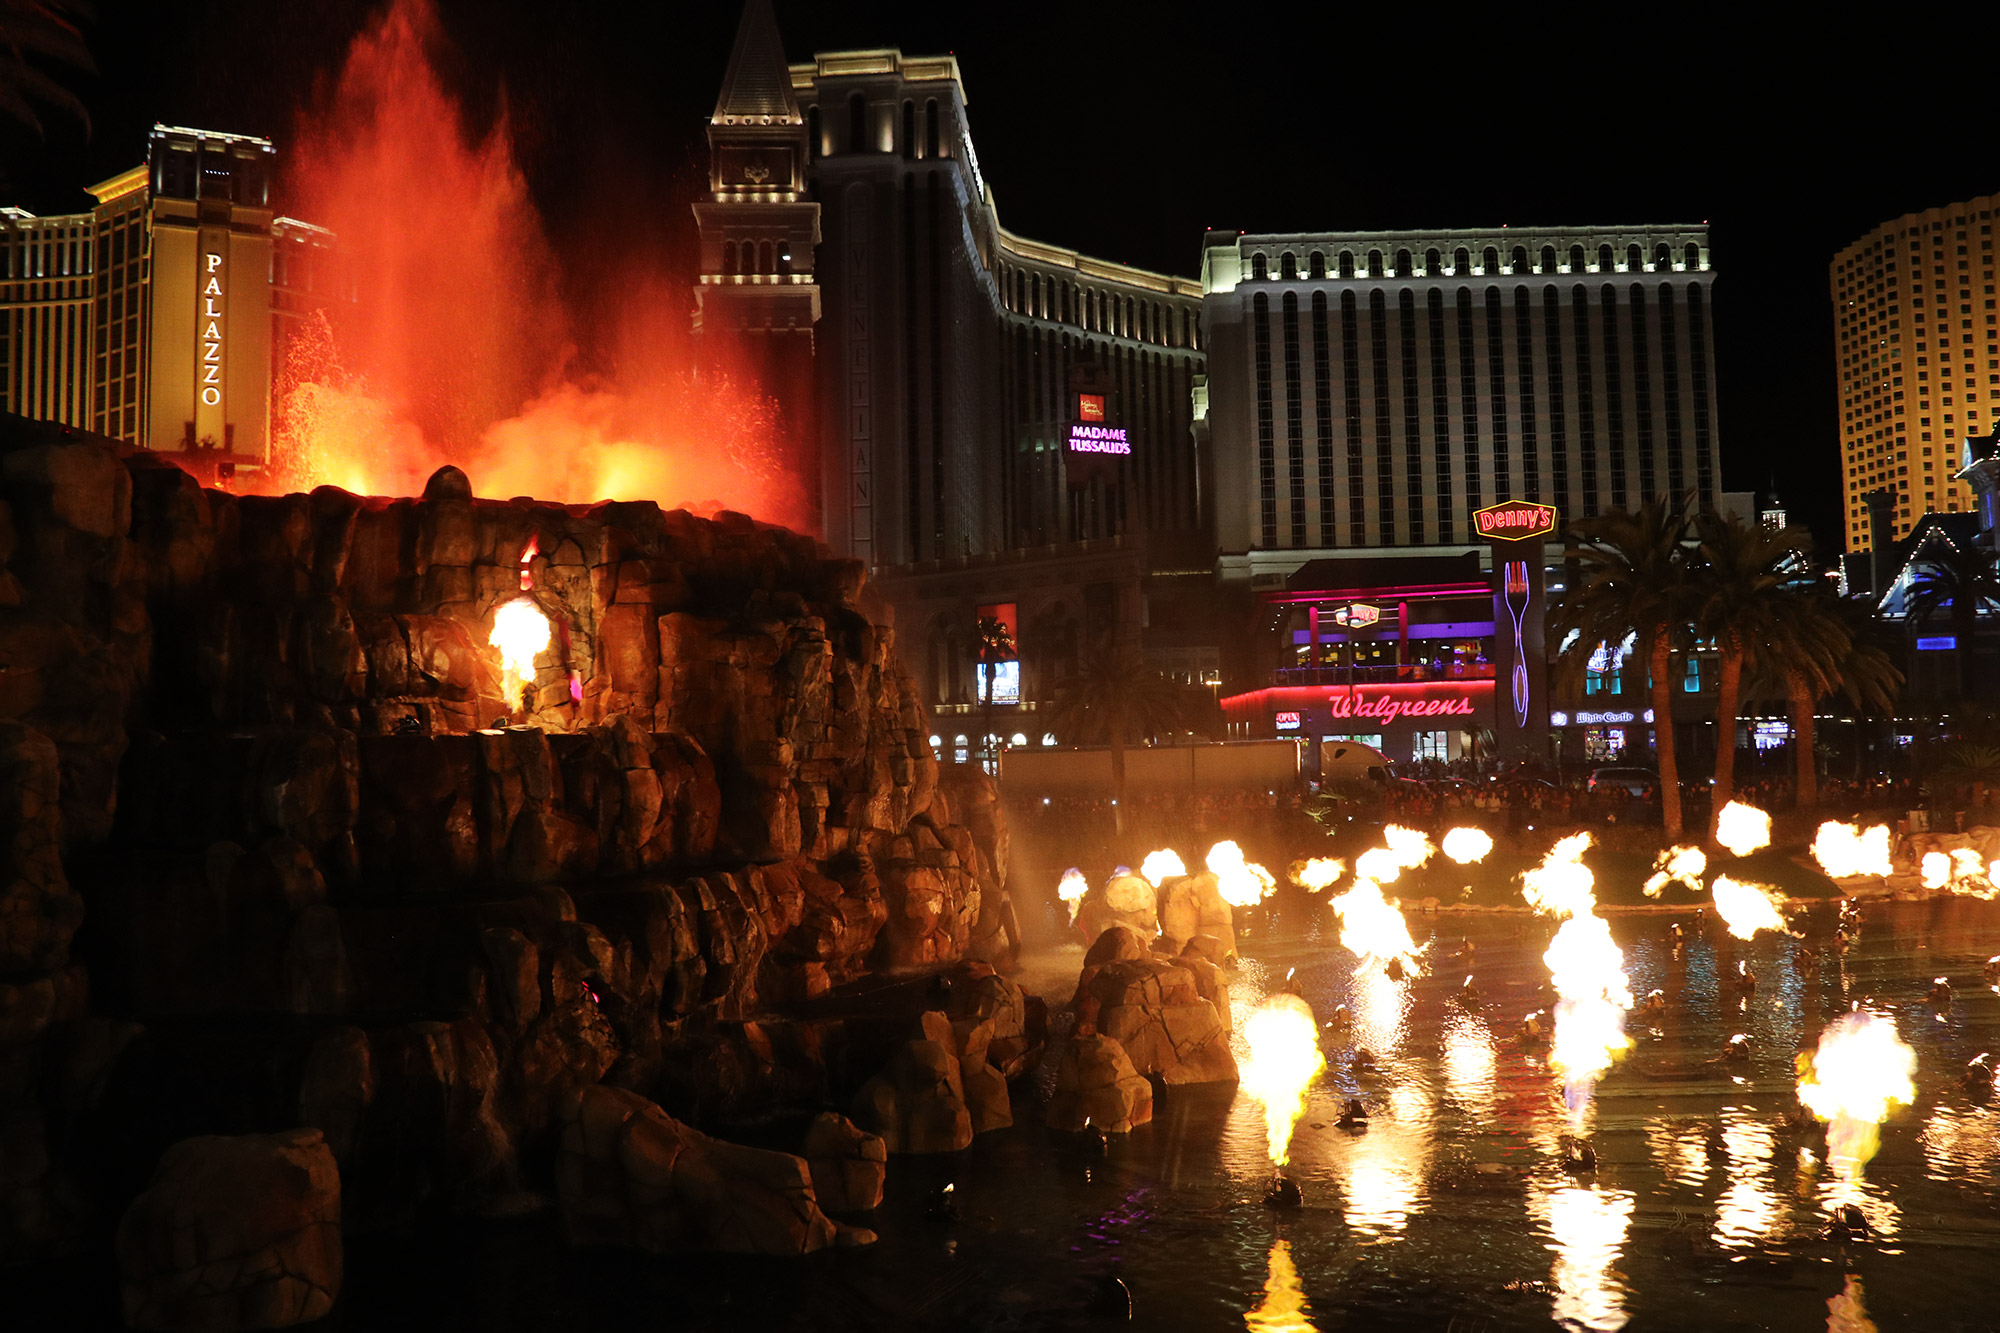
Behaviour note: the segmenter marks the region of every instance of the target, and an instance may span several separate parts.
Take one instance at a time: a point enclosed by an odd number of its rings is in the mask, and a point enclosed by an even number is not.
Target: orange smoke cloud
[[[483,132],[469,128],[462,108],[440,79],[433,56],[447,41],[428,0],[398,0],[355,41],[341,70],[303,117],[286,155],[283,209],[334,230],[352,301],[335,301],[287,347],[279,370],[272,467],[248,487],[279,492],[329,483],[362,494],[413,494],[446,461],[466,470],[478,495],[580,502],[642,498],[704,510],[727,507],[808,529],[817,526],[801,486],[781,466],[786,453],[775,404],[707,358],[699,375],[689,320],[692,296],[659,256],[617,234],[596,238],[594,261],[627,247],[611,308],[576,309],[564,299],[564,270],[514,156],[506,110]],[[579,330],[590,335],[590,370],[578,352]]]

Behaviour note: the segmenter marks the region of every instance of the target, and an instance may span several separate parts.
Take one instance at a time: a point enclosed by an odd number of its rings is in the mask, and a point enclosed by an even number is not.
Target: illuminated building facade
[[[1023,714],[1098,640],[1140,641],[1156,664],[1197,680],[1216,665],[1207,599],[1212,569],[1213,474],[1195,446],[1192,403],[1203,365],[1199,282],[1107,262],[1017,236],[1001,226],[969,134],[964,83],[955,57],[909,57],[892,48],[835,52],[787,66],[766,0],[748,2],[710,128],[711,192],[696,208],[704,262],[696,293],[702,337],[759,337],[812,357],[812,403],[785,403],[787,418],[814,420],[823,538],[838,552],[864,561],[899,612],[899,642],[934,706],[971,711],[978,697],[971,643],[978,605],[1010,605],[1019,616]],[[1072,449],[1087,397],[1130,452]],[[1004,724],[1038,741],[1041,731],[1019,717]],[[788,375],[767,380],[784,400]]]
[[[1991,195],[1887,221],[1836,255],[1829,269],[1829,291],[1835,307],[1838,404],[1843,475],[1843,526],[1848,552],[1867,552],[1907,537],[1928,512],[1953,513],[1975,509],[1975,489],[1958,475],[1963,441],[1994,428],[2000,389],[2000,321],[1996,321],[1994,226],[2000,195]]]
[[[73,425],[161,452],[195,454],[198,470],[259,466],[268,458],[274,371],[292,329],[340,291],[325,230],[272,215],[268,202],[274,147],[264,138],[156,125],[145,164],[89,188],[97,203],[87,212],[48,218],[0,208],[0,410]]]

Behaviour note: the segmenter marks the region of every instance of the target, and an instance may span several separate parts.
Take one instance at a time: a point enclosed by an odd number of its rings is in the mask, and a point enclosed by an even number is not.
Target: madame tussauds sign
[[[1358,689],[1350,693],[1335,688],[1328,697],[1330,715],[1335,719],[1361,718],[1389,722],[1402,718],[1420,718],[1450,716],[1472,716],[1475,710],[1471,698],[1464,694],[1419,698],[1396,697],[1385,692]]]

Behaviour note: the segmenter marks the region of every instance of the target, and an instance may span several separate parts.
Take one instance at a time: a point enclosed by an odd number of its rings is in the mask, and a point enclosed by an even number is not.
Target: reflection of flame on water
[[[1492,1034],[1483,1020],[1462,1012],[1454,1012],[1448,1016],[1444,1034],[1443,1063],[1447,1091],[1453,1098],[1478,1103],[1490,1103],[1495,1091],[1497,1057]]]
[[[1611,937],[1608,923],[1595,915],[1594,878],[1581,859],[1592,839],[1586,831],[1558,841],[1540,865],[1522,874],[1524,897],[1539,910],[1566,917],[1543,957],[1560,998],[1549,1058],[1551,1066],[1563,1076],[1573,1127],[1581,1130],[1595,1082],[1631,1043],[1623,1031],[1624,1016],[1633,1004],[1622,953]]]
[[[1068,906],[1072,923],[1076,920],[1082,902],[1089,892],[1088,880],[1080,869],[1073,867],[1064,872],[1058,886],[1058,896]]]
[[[1990,1188],[1996,1180],[1996,1168],[2000,1168],[2000,1124],[1987,1110],[1938,1106],[1926,1122],[1921,1137],[1928,1174],[1934,1179],[1959,1185],[1982,1185]]]
[[[1246,1327],[1254,1333],[1315,1333],[1315,1327],[1307,1313],[1307,1300],[1286,1239],[1275,1239],[1270,1250],[1262,1305],[1245,1313]]]
[[[1717,815],[1715,841],[1740,858],[1769,845],[1771,829],[1771,820],[1768,812],[1732,799]]]
[[[1418,950],[1400,910],[1386,901],[1378,884],[1368,878],[1357,878],[1355,884],[1346,892],[1331,899],[1329,903],[1341,920],[1341,943],[1365,963],[1372,961],[1385,962],[1399,958],[1407,968],[1416,969]]]
[[[1767,1175],[1777,1139],[1770,1124],[1732,1114],[1722,1126],[1723,1145],[1729,1164],[1729,1184],[1716,1203],[1716,1239],[1725,1246],[1750,1246],[1773,1233],[1778,1221],[1779,1201]]]
[[[1857,1274],[1846,1274],[1843,1292],[1825,1301],[1828,1309],[1827,1333],[1879,1333],[1878,1327],[1866,1312],[1862,1280]]]
[[[512,599],[496,609],[489,643],[500,650],[509,700],[516,700],[525,685],[533,682],[536,675],[535,656],[549,648],[552,640],[552,624],[532,599],[524,596]]]
[[[1557,1291],[1552,1302],[1555,1321],[1567,1327],[1599,1333],[1614,1333],[1629,1321],[1623,1305],[1624,1289],[1614,1268],[1626,1239],[1635,1206],[1631,1192],[1572,1186],[1557,1188],[1531,1201],[1546,1223],[1556,1257],[1551,1276]]]
[[[1680,1124],[1661,1118],[1649,1122],[1646,1131],[1649,1148],[1662,1173],[1681,1185],[1697,1189],[1704,1184],[1710,1172],[1706,1125]]]
[[[1326,1065],[1318,1044],[1317,1024],[1309,1006],[1298,996],[1282,993],[1271,996],[1251,1015],[1243,1030],[1251,1057],[1241,1071],[1241,1087],[1262,1104],[1266,1121],[1268,1153],[1273,1164],[1282,1167],[1289,1159],[1289,1143],[1294,1126],[1303,1113],[1306,1089]]]
[[[1492,837],[1482,829],[1475,827],[1454,827],[1445,833],[1440,847],[1448,859],[1460,865],[1482,862],[1491,851],[1494,845]]]
[[[1342,1175],[1343,1214],[1349,1227],[1365,1236],[1387,1236],[1401,1233],[1422,1199],[1430,1138],[1430,1107],[1425,1092],[1415,1084],[1399,1084],[1390,1094],[1390,1114],[1373,1117],[1367,1133],[1336,1145],[1335,1165]]]
[[[1718,914],[1725,923],[1730,934],[1739,939],[1749,940],[1760,930],[1787,931],[1787,924],[1767,886],[1737,881],[1727,875],[1719,875],[1712,884],[1713,901]]]
[[[1691,891],[1698,892],[1706,866],[1706,854],[1698,847],[1676,846],[1662,852],[1656,860],[1653,873],[1642,888],[1647,897],[1659,897],[1668,884],[1678,882]]]
[[[1828,876],[1836,879],[1869,876],[1888,876],[1893,870],[1890,855],[1890,832],[1886,825],[1873,825],[1863,832],[1858,825],[1828,820],[1818,828],[1812,848],[1813,855]]]
[[[1216,876],[1219,895],[1232,907],[1238,908],[1256,905],[1265,899],[1275,888],[1275,880],[1262,865],[1247,862],[1239,845],[1231,839],[1213,845],[1205,859],[1206,868]]]
[[[1801,1102],[1826,1124],[1830,1162],[1841,1181],[1857,1181],[1879,1145],[1878,1126],[1894,1106],[1913,1103],[1916,1053],[1899,1038],[1893,1020],[1858,1009],[1835,1019],[1822,1033],[1809,1072],[1802,1076],[1797,1090]]]
[[[1337,858],[1317,857],[1305,861],[1298,866],[1292,877],[1295,883],[1309,891],[1316,892],[1324,890],[1338,880],[1345,871],[1345,862]]]
[[[1357,967],[1353,980],[1353,1034],[1356,1045],[1379,1056],[1394,1051],[1401,1041],[1409,1002],[1409,983],[1393,980],[1381,968],[1364,963]]]
[[[1150,852],[1141,864],[1140,874],[1157,890],[1166,879],[1184,877],[1187,873],[1185,863],[1177,853],[1169,848]]]

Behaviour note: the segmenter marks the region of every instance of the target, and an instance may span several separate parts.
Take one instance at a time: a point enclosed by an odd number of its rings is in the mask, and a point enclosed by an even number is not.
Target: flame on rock
[[[1788,927],[1768,886],[1738,881],[1726,875],[1718,875],[1712,886],[1715,909],[1732,935],[1739,939],[1749,940],[1760,930],[1786,931]]]
[[[1890,854],[1890,831],[1886,825],[1873,825],[1864,832],[1855,824],[1827,821],[1818,828],[1812,848],[1813,855],[1828,876],[1836,879],[1869,876],[1888,876],[1893,870]]]
[[[1294,882],[1311,892],[1319,892],[1329,887],[1345,873],[1345,862],[1336,858],[1319,857],[1306,860],[1293,874]]]
[[[1940,851],[1924,853],[1921,859],[1920,869],[1923,887],[1933,889],[1945,887],[1951,877],[1951,860],[1945,853]]]
[[[1060,880],[1058,887],[1058,896],[1068,907],[1072,924],[1076,921],[1081,905],[1089,890],[1088,880],[1079,868],[1073,867],[1065,871]]]
[[[1947,852],[1935,851],[1924,854],[1920,867],[1924,887],[1933,889],[1948,888],[1952,893],[1990,900],[2000,895],[2000,860],[1985,864],[1976,850],[1969,848],[1956,848]]]
[[[1717,818],[1716,841],[1738,858],[1770,845],[1771,819],[1767,812],[1739,801],[1732,801],[1724,806]]]
[[[1363,965],[1399,958],[1413,971],[1420,970],[1417,958],[1419,949],[1413,940],[1401,911],[1387,902],[1375,880],[1359,876],[1348,891],[1331,899],[1329,903],[1341,920],[1341,944],[1360,958]]]
[[[489,643],[500,650],[510,698],[516,695],[525,684],[533,681],[536,674],[535,657],[551,645],[552,627],[547,617],[530,597],[518,597],[503,604],[496,610]]]
[[[1157,890],[1166,879],[1184,877],[1187,873],[1185,864],[1180,856],[1170,848],[1150,852],[1141,864],[1140,873]]]
[[[1156,889],[1142,877],[1131,872],[1129,867],[1119,866],[1106,885],[1105,902],[1116,913],[1138,913],[1150,911],[1156,906]]]
[[[1232,840],[1224,840],[1213,845],[1205,860],[1207,869],[1217,877],[1219,895],[1233,908],[1253,906],[1267,898],[1275,889],[1275,880],[1263,866],[1245,861],[1241,848]]]
[[[1493,849],[1494,843],[1490,835],[1482,829],[1475,827],[1455,827],[1446,832],[1442,840],[1441,848],[1446,857],[1455,863],[1462,865],[1482,862]]]
[[[1273,1165],[1284,1166],[1289,1159],[1289,1144],[1294,1127],[1304,1111],[1306,1089],[1326,1065],[1318,1044],[1318,1027],[1310,1008],[1303,999],[1285,992],[1269,997],[1248,1019],[1243,1032],[1251,1055],[1241,1071],[1241,1087],[1262,1103],[1266,1120],[1268,1152]]]
[[[1644,894],[1649,897],[1659,897],[1668,884],[1677,882],[1697,893],[1701,886],[1701,878],[1706,869],[1706,855],[1699,847],[1675,846],[1661,853],[1655,863],[1654,872],[1644,885]]]
[[[1911,1105],[1915,1097],[1913,1077],[1917,1064],[1916,1052],[1901,1040],[1891,1019],[1858,1009],[1837,1018],[1824,1029],[1807,1073],[1799,1079],[1798,1099],[1827,1125],[1828,1158],[1842,1181],[1857,1181],[1879,1144],[1879,1125],[1896,1105]]]

